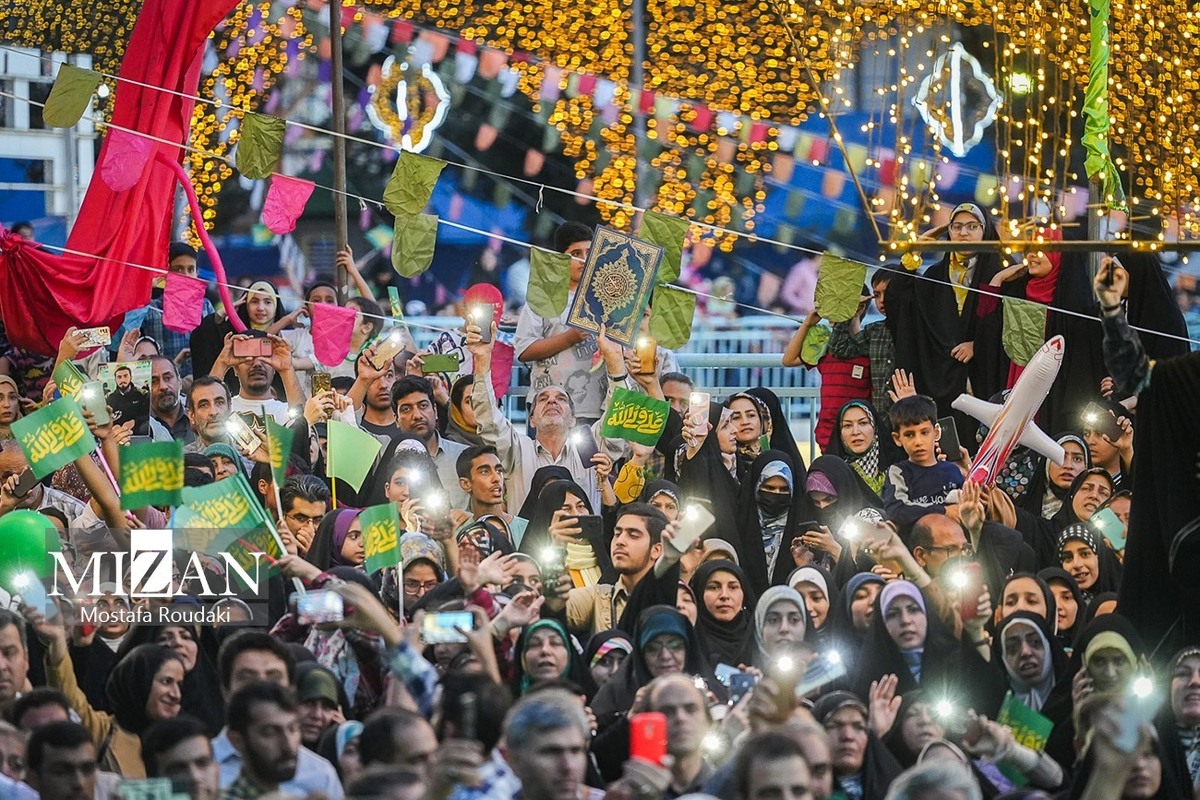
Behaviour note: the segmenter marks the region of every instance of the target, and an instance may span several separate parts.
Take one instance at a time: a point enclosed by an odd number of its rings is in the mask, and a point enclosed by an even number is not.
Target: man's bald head
[[[934,513],[922,516],[912,528],[912,548],[915,559],[932,576],[937,577],[943,564],[950,558],[969,554],[967,537],[961,525],[948,515]]]

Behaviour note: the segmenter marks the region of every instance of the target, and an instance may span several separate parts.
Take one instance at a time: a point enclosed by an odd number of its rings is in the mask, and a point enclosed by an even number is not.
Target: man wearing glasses
[[[282,517],[288,533],[294,541],[300,556],[305,556],[315,536],[317,528],[328,509],[330,501],[330,492],[328,487],[322,480],[311,475],[299,475],[288,478],[281,487],[280,496]]]

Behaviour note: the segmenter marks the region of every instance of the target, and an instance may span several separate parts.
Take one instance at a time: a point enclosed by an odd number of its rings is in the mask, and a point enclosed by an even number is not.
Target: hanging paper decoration
[[[201,320],[207,284],[204,280],[174,272],[169,272],[166,277],[163,299],[163,324],[167,329],[180,333],[189,333],[197,327]]]
[[[383,195],[384,204],[393,215],[414,215],[423,213],[427,208],[438,177],[446,165],[444,161],[405,151],[400,154]]]
[[[279,175],[275,175],[271,181],[262,211],[263,224],[274,233],[280,235],[292,232],[295,228],[315,187],[313,182],[297,178]]]
[[[400,214],[395,218],[392,252],[392,264],[397,273],[406,278],[413,278],[425,272],[431,265],[436,244],[438,216],[428,214]]]
[[[653,290],[650,332],[658,341],[660,346],[674,350],[686,344],[690,339],[696,304],[696,296],[680,289],[660,285]]]
[[[78,68],[68,64],[62,64],[50,94],[43,109],[43,122],[51,127],[68,128],[75,126],[89,106],[92,97],[101,82],[100,76],[91,70]]]
[[[640,238],[663,248],[663,256],[656,279],[659,284],[668,284],[678,279],[680,273],[682,251],[688,228],[688,220],[648,210],[643,217]]]
[[[235,155],[235,162],[238,170],[244,177],[254,180],[265,179],[273,173],[280,157],[286,125],[283,119],[247,112],[241,121],[239,142]]]
[[[996,195],[999,184],[997,176],[993,175],[981,174],[977,181],[975,193],[975,199],[978,204],[985,208],[992,205],[996,199]]]
[[[836,199],[840,197],[845,186],[846,178],[845,174],[839,170],[827,169],[824,174],[821,191],[823,196],[830,199]]]
[[[358,311],[353,307],[336,305],[325,303],[315,303],[310,306],[312,321],[312,336],[314,357],[322,364],[329,367],[340,366],[350,352],[351,342]]]
[[[103,159],[99,169],[101,179],[114,192],[126,191],[140,182],[155,143],[151,140],[124,130],[110,129]]]
[[[526,298],[527,303],[532,311],[542,317],[550,319],[559,317],[567,307],[571,266],[571,257],[563,253],[554,253],[538,248],[532,248],[530,256],[530,272]]]
[[[827,253],[822,254],[814,296],[814,304],[821,317],[835,323],[847,321],[856,316],[866,275],[866,265],[861,263]]]

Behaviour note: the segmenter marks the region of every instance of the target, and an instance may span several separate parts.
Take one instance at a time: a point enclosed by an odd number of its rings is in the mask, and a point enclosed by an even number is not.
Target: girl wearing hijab
[[[796,480],[794,465],[789,456],[782,451],[768,450],[754,460],[741,491],[738,510],[739,522],[732,532],[737,536],[732,541],[739,554],[739,562],[744,569],[755,594],[762,594],[770,584],[782,583],[782,579],[794,566],[791,548],[798,532],[799,513],[795,502]]]
[[[1057,612],[1054,595],[1051,589],[1041,578],[1029,573],[1016,573],[1006,580],[998,598],[996,614],[996,622],[1001,623],[1009,616],[1019,611],[1028,611],[1039,615],[1048,622],[1052,631],[1057,630]]]
[[[1083,626],[1080,622],[1085,604],[1082,594],[1074,580],[1062,567],[1051,567],[1039,571],[1036,576],[1049,587],[1054,599],[1056,622],[1056,639],[1068,654],[1072,653],[1075,636]]]
[[[1054,639],[1050,626],[1042,615],[1025,611],[1016,611],[1005,618],[998,627],[998,634],[993,643],[993,663],[1001,664],[1006,673],[1009,687],[1016,699],[1035,711],[1040,711],[1046,703],[1055,685],[1066,676],[1067,656]]]
[[[766,428],[763,432],[769,439],[769,449],[782,451],[788,455],[797,473],[797,480],[802,481],[804,477],[805,464],[791,430],[789,418],[784,412],[781,401],[777,395],[768,388],[759,386],[747,390],[743,395],[751,397],[758,401],[760,408],[765,409]]]
[[[830,619],[830,611],[836,604],[837,598],[835,585],[829,572],[817,566],[806,566],[795,570],[789,577],[787,583],[804,597],[809,618],[808,641],[822,647],[832,642]]]
[[[1090,526],[1083,523],[1073,523],[1065,528],[1059,536],[1057,544],[1061,567],[1072,576],[1086,601],[1101,593],[1116,591],[1119,587],[1121,575],[1121,565],[1115,554]]]
[[[773,432],[773,424],[770,411],[761,398],[748,392],[739,392],[726,399],[724,407],[729,410],[739,456],[749,461],[758,457],[760,453],[770,448]]]
[[[342,566],[360,568],[366,562],[361,523],[358,519],[362,509],[339,509],[328,514],[323,518],[308,552],[304,556],[307,561],[323,571]]]
[[[781,650],[796,646],[805,640],[808,616],[803,596],[793,588],[786,586],[771,586],[759,600],[754,612],[756,655],[754,663],[761,668],[766,667],[770,659]]]
[[[66,645],[65,634],[56,635],[47,645],[46,674],[48,685],[63,692],[80,721],[91,735],[99,754],[98,762],[103,769],[117,773],[128,780],[145,778],[146,774],[141,754],[141,736],[152,723],[178,716],[182,700],[181,687],[185,673],[182,659],[174,650],[155,644],[146,644],[133,648],[113,669],[105,686],[112,713],[94,711],[78,687]]]
[[[638,499],[639,502],[648,503],[663,513],[669,521],[675,521],[680,514],[683,503],[683,495],[681,489],[676,483],[665,480],[655,480],[646,484]]]
[[[581,687],[585,686],[585,673],[579,661],[579,655],[575,650],[572,640],[562,623],[553,619],[543,618],[527,626],[522,632],[516,646],[516,693],[524,694],[537,683],[562,679],[573,682]]]
[[[697,415],[689,416],[687,428],[675,444],[675,468],[680,488],[686,497],[707,499],[711,510],[716,519],[711,536],[730,537],[738,532],[740,480],[743,471],[737,449],[737,433],[731,412],[725,406],[710,406],[708,423]]]
[[[608,547],[604,546],[603,531],[584,538],[582,529],[573,525],[573,518],[592,515],[593,511],[585,490],[572,480],[552,480],[542,487],[519,550],[541,560],[546,557],[548,547],[565,552],[565,566],[570,574],[575,587],[589,586],[600,582],[603,572],[611,567]]]
[[[593,691],[589,694],[594,695],[619,669],[633,651],[633,646],[629,635],[617,629],[611,629],[591,636],[584,653],[584,665],[590,675]]]
[[[696,628],[705,652],[714,663],[736,667],[752,663],[754,656],[754,629],[749,608],[753,608],[755,596],[748,584],[745,572],[738,565],[726,560],[717,560],[702,563],[691,578],[690,585],[698,601],[697,610],[698,619]]]
[[[1028,488],[1020,497],[1014,500],[1018,517],[1019,529],[1022,513],[1051,520],[1059,511],[1076,477],[1082,472],[1091,468],[1090,454],[1083,437],[1075,433],[1064,433],[1055,438],[1064,451],[1064,464],[1060,466],[1042,456],[1040,465],[1035,471]]]
[[[861,649],[876,609],[876,598],[886,583],[882,576],[871,572],[859,572],[852,576],[842,589],[840,601],[832,607],[830,624],[830,631],[839,652],[857,655]]]
[[[903,579],[889,582],[880,593],[877,610],[858,661],[856,685],[861,696],[869,696],[871,683],[889,674],[897,675],[899,681],[896,691],[900,694],[919,688],[941,695],[962,696],[961,704],[989,714],[998,707],[1003,688],[995,671],[969,641],[957,639],[936,614],[927,614],[925,598],[915,584]]]
[[[1085,523],[1099,507],[1116,490],[1111,477],[1102,468],[1089,468],[1076,476],[1064,498],[1060,510],[1049,520],[1018,510],[1017,527],[1026,543],[1033,549],[1038,564],[1044,567],[1059,563],[1057,543],[1059,536],[1065,528],[1073,523]]]
[[[223,309],[215,311],[204,318],[191,334],[189,341],[193,366],[192,375],[208,374],[224,347],[226,334],[234,333],[233,326]],[[250,286],[241,300],[235,303],[234,309],[248,330],[265,332],[275,323],[283,319],[284,315],[273,285],[265,281],[257,281]],[[282,392],[282,383],[275,387]],[[231,387],[231,392],[237,393],[236,387]]]
[[[854,400],[845,404],[839,411],[837,419],[837,434],[831,440],[827,455],[840,457],[847,463],[862,482],[876,497],[881,497],[888,467],[899,458],[893,446],[880,435],[880,425],[870,404],[861,400]]]

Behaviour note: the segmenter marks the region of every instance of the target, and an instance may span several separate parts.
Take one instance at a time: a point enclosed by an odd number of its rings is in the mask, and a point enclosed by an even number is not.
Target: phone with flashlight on
[[[960,600],[959,615],[964,622],[976,619],[978,615],[978,605],[985,588],[982,565],[964,557],[957,557],[946,560],[942,574],[947,576],[952,588],[958,592]]]

